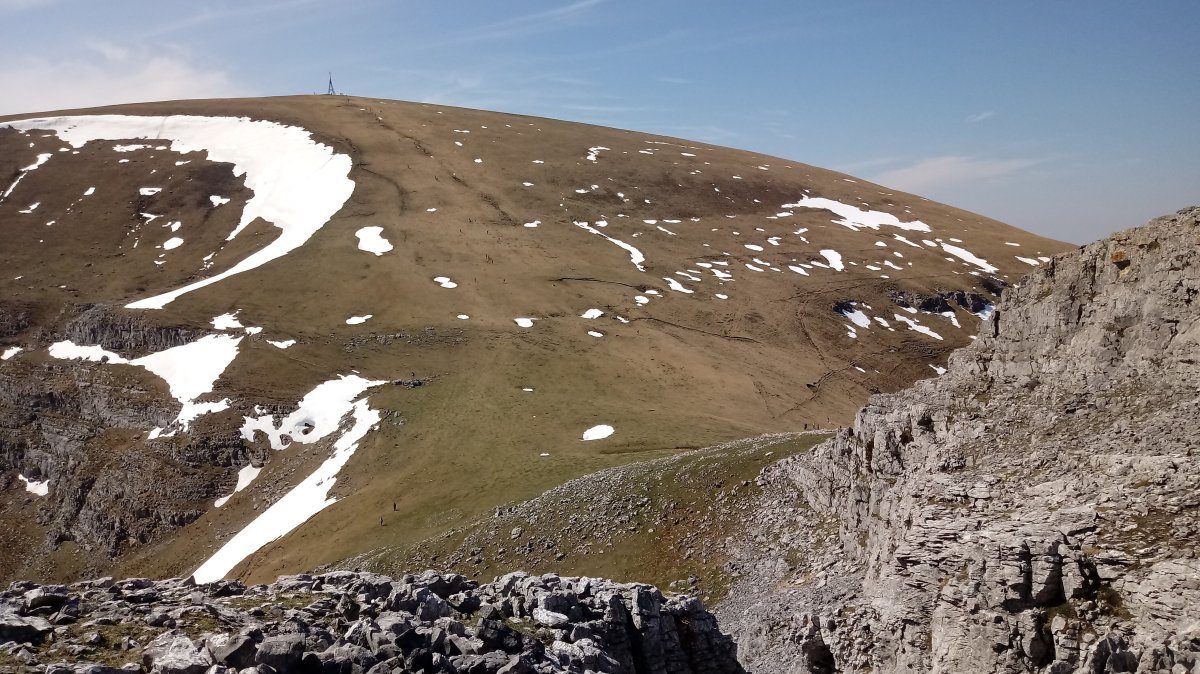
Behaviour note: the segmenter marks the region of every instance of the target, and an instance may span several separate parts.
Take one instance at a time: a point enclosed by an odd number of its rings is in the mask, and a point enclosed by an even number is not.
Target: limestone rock
[[[898,393],[873,396],[853,425],[807,454],[789,458],[763,470],[759,515],[748,526],[731,565],[741,579],[717,613],[739,642],[740,660],[755,672],[1053,672],[1060,673],[1193,671],[1200,654],[1200,502],[1195,479],[1200,473],[1200,395],[1200,208],[1191,208],[1060,256],[1008,289],[973,344],[951,355],[948,373]],[[779,554],[763,558],[760,541],[783,540]]]

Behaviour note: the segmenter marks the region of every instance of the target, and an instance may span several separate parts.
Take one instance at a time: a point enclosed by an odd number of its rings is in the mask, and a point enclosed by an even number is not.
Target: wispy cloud
[[[1011,176],[1045,161],[1041,159],[985,159],[963,156],[941,156],[919,160],[911,165],[886,171],[872,178],[872,182],[911,192],[915,192],[952,185],[1000,179]]]
[[[19,11],[51,4],[57,0],[0,0],[0,13],[12,11]]]
[[[291,10],[321,2],[323,0],[280,0],[273,2],[253,4],[246,6],[215,5],[203,8],[199,11],[176,21],[152,28],[141,34],[143,38],[150,37],[157,37],[192,29],[202,25],[218,21],[225,21],[233,19],[244,19],[286,10]]]
[[[18,58],[0,70],[0,90],[12,93],[0,100],[0,114],[12,114],[123,103],[190,98],[207,98],[246,95],[250,93],[222,71],[205,69],[189,62],[185,54],[169,49],[164,53],[152,52],[144,48],[132,49],[106,43],[94,43],[86,47],[84,52],[74,57],[48,59]]]
[[[600,4],[606,0],[579,0],[570,4],[528,14],[481,26],[448,37],[422,46],[426,48],[435,46],[440,47],[461,44],[516,38],[551,30],[574,19],[593,7]]]
[[[894,157],[877,157],[845,163],[840,163],[835,166],[836,170],[846,173],[854,174],[859,171],[870,169],[877,169],[884,166],[900,163],[901,159]]]
[[[995,111],[984,111],[969,116],[965,119],[969,123],[977,123],[997,115]]]

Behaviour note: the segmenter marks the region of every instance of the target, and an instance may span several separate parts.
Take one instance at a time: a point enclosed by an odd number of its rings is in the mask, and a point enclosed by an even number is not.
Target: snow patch
[[[574,224],[584,230],[602,237],[614,244],[624,249],[629,253],[631,261],[638,270],[644,272],[644,267],[645,257],[640,250],[631,245],[608,236],[596,229],[590,226],[588,222],[575,221]]]
[[[845,268],[843,263],[841,254],[837,251],[832,249],[824,249],[818,252],[827,260],[829,267],[837,271],[844,271]]]
[[[869,329],[871,324],[870,318],[868,318],[860,309],[855,309],[851,311],[846,311],[844,310],[840,313],[854,324],[860,327]]]
[[[610,436],[614,433],[614,428],[610,425],[605,425],[601,424],[590,428],[585,431],[582,436],[582,440],[587,441],[597,440],[606,438]]]
[[[908,231],[930,232],[931,228],[926,224],[918,220],[907,222],[900,221],[896,216],[880,211],[866,211],[856,206],[840,202],[832,199],[805,197],[798,202],[791,204],[784,204],[782,208],[794,208],[798,207],[828,210],[839,216],[840,220],[832,221],[857,232],[860,227],[876,230],[881,226],[889,226]]]
[[[916,331],[940,341],[944,339],[938,334],[929,328],[920,324],[919,322],[899,314],[894,314],[895,319],[908,325],[910,330]]]
[[[263,468],[251,465],[247,465],[240,470],[238,474],[238,479],[233,492],[229,495],[216,499],[214,506],[219,508],[229,501],[232,496],[246,488],[258,475]]]
[[[364,251],[373,253],[379,257],[386,252],[393,250],[393,245],[382,236],[383,228],[380,226],[368,226],[358,229],[355,234],[358,240],[358,248]]]
[[[219,330],[234,329],[239,329],[244,327],[236,317],[237,311],[220,315],[211,319],[211,323],[215,329]]]
[[[253,221],[261,217],[282,230],[272,242],[221,273],[159,295],[127,304],[128,308],[159,309],[180,296],[280,258],[304,244],[343,206],[356,186],[349,176],[352,158],[314,140],[307,130],[274,122],[231,117],[94,115],[41,118],[4,122],[0,125],[22,130],[49,129],[76,149],[94,140],[158,139],[171,141],[171,150],[182,153],[206,150],[210,161],[232,163],[234,176],[245,176],[245,185],[254,195],[246,204],[239,223],[226,240],[231,240]]]
[[[284,536],[337,500],[327,497],[341,469],[358,448],[358,443],[381,421],[379,412],[370,408],[366,398],[350,402],[368,388],[385,382],[367,380],[355,374],[321,384],[301,400],[297,411],[282,421],[279,428],[297,429],[301,432],[293,439],[299,442],[314,442],[338,430],[344,417],[350,416],[353,424],[334,441],[332,454],[311,474],[232,538],[194,572],[195,580],[200,583],[211,582],[224,577],[243,560],[267,544]],[[271,417],[247,418],[242,430],[244,438],[249,431],[251,441],[255,430],[260,430],[271,437],[274,430],[273,446],[281,433],[274,425]]]
[[[979,268],[983,271],[989,273],[994,273],[999,269],[995,266],[990,264],[984,259],[980,258],[969,251],[961,247],[942,242],[941,246],[945,251],[958,258],[966,262]]]
[[[686,294],[692,294],[694,291],[685,287],[676,280],[668,277],[663,277],[668,284],[671,290]]]
[[[26,491],[39,496],[45,496],[48,494],[49,484],[49,480],[38,481],[34,481],[27,478],[23,475],[18,474],[18,477],[24,484]]]

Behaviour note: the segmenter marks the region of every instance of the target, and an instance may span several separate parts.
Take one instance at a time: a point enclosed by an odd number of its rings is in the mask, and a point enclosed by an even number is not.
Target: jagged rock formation
[[[1063,255],[1009,290],[974,344],[952,355],[948,374],[895,394],[875,396],[858,414],[855,425],[812,451],[780,462],[763,471],[762,517],[752,522],[733,570],[743,578],[717,613],[739,641],[739,658],[755,672],[1200,672],[1200,455],[1200,395],[1200,208],[1191,208]]]
[[[246,586],[236,580],[199,585],[187,580],[152,581],[144,579],[88,581],[68,586],[16,582],[0,596],[0,647],[0,670],[62,674],[144,671],[166,674],[194,674],[322,672],[383,674],[418,672],[525,674],[563,672],[710,674],[741,673],[733,644],[698,600],[684,596],[665,597],[652,586],[591,579],[511,573],[483,586],[462,576],[429,572],[396,580],[371,573],[343,572],[282,577],[270,585]]]

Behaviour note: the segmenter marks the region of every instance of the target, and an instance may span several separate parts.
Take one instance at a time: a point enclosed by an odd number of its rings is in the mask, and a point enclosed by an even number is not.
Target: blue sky
[[[507,111],[641,130],[749,149],[851,173],[1068,241],[1084,242],[1200,201],[1200,6],[1195,0],[1057,2],[871,1],[855,2],[634,0],[407,2],[401,0],[287,1],[0,0],[0,114],[166,98],[274,95],[322,92],[330,69],[339,92]]]

